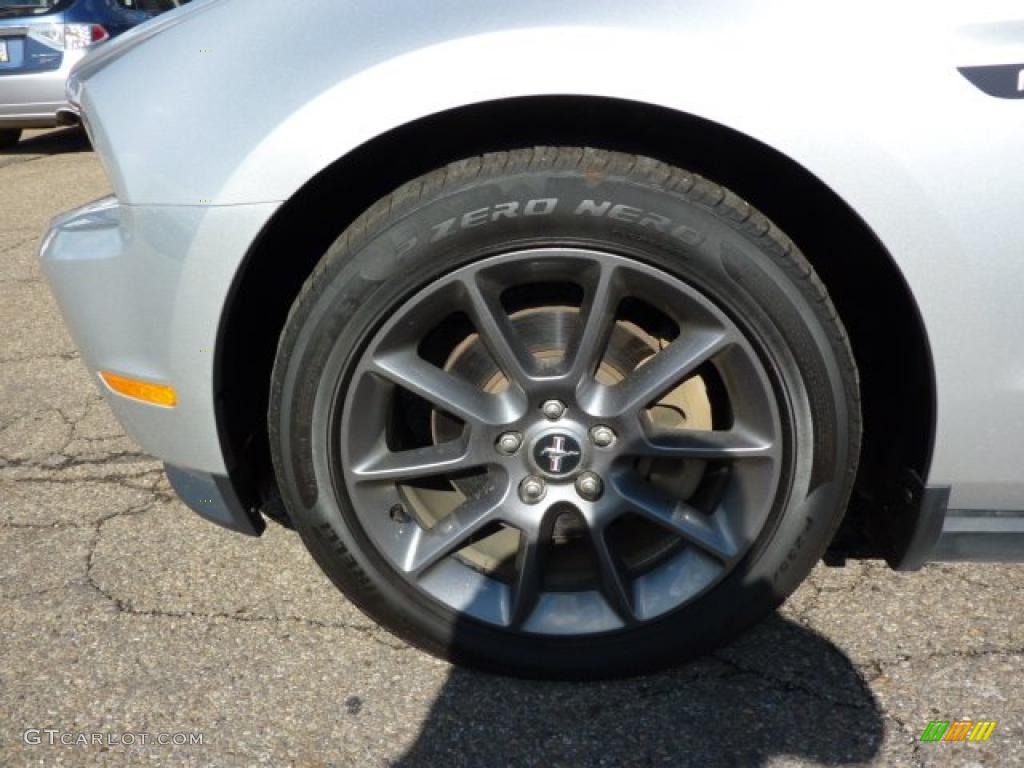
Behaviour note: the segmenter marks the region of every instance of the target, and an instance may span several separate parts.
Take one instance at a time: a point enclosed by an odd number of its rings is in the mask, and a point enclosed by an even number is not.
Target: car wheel
[[[0,129],[0,148],[7,148],[16,145],[20,139],[22,133],[22,129]]]
[[[448,659],[511,674],[566,678],[609,677],[645,671],[706,652],[776,608],[819,560],[844,512],[858,460],[860,433],[857,376],[847,337],[824,288],[801,253],[771,222],[729,191],[689,172],[646,158],[581,148],[539,148],[469,158],[406,184],[370,208],[329,248],[295,302],[281,337],[273,376],[269,425],[275,469],[289,513],[314,558],[339,588],[373,619],[415,645]]]

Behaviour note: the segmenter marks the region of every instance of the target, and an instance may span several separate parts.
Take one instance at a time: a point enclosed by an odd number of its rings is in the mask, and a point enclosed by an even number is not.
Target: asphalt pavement
[[[998,565],[932,565],[915,574],[896,574],[875,561],[818,570],[775,617],[711,657],[660,674],[619,682],[580,684],[527,682],[468,672],[427,656],[380,630],[333,589],[292,533],[272,524],[261,539],[244,538],[200,520],[174,498],[157,462],[122,433],[76,352],[36,264],[40,235],[51,216],[109,192],[109,184],[80,130],[31,133],[14,152],[0,153],[0,765],[544,766],[817,766],[821,765],[992,766],[1024,764],[1024,568]],[[920,742],[929,720],[998,720],[988,743]]]

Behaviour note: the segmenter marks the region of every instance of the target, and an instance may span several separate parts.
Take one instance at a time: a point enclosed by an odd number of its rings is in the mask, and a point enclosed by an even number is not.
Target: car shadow
[[[91,146],[84,129],[80,126],[70,126],[23,138],[14,146],[0,151],[0,157],[26,155],[56,155],[91,151]]]
[[[423,724],[418,740],[396,764],[405,768],[424,768],[441,765],[636,766],[759,766],[799,759],[826,765],[863,764],[878,756],[884,733],[884,721],[877,701],[849,659],[824,637],[777,614],[714,655],[659,674],[623,680],[588,683],[544,682],[504,678],[455,667]]]

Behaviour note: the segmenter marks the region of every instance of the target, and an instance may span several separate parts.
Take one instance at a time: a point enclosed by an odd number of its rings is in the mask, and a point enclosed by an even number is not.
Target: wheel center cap
[[[573,474],[578,468],[582,460],[582,447],[580,441],[569,432],[557,430],[544,433],[536,439],[533,445],[531,455],[534,464],[541,473],[553,478],[564,478]]]

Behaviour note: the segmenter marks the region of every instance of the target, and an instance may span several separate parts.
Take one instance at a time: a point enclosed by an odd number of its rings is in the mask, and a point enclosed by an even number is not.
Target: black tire
[[[0,129],[0,149],[9,148],[17,144],[20,139],[22,133],[22,129]]]
[[[432,654],[489,670],[524,676],[575,678],[612,677],[648,671],[705,653],[769,614],[799,585],[822,555],[845,511],[858,461],[861,429],[857,373],[847,337],[824,286],[802,254],[769,220],[730,191],[696,175],[647,158],[582,148],[535,148],[467,158],[404,185],[360,215],[327,251],[294,303],[279,345],[272,383],[269,429],[276,474],[291,518],[317,563],[353,602],[387,629]],[[769,518],[746,554],[713,588],[662,617],[622,631],[563,637],[511,632],[464,616],[408,585],[376,548],[358,521],[328,439],[355,366],[370,337],[419,287],[487,255],[552,244],[599,249],[641,261],[695,287],[740,326],[768,370],[785,415],[785,453]],[[533,206],[535,216],[494,217],[477,213],[511,201],[524,213],[538,199],[557,202]],[[600,215],[578,215],[583,200],[614,203]]]

